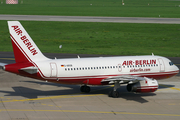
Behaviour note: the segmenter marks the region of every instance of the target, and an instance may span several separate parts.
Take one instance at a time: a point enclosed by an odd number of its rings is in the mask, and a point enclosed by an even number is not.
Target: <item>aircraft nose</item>
[[[175,68],[174,68],[176,72],[177,70],[179,74],[179,69],[175,64]]]

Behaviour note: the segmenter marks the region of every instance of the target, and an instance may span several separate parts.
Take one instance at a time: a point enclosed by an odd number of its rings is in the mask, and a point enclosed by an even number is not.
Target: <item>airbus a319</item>
[[[172,63],[169,59],[164,57],[152,55],[140,56],[130,56],[108,57],[84,58],[76,57],[78,58],[62,59],[50,59],[44,56],[36,45],[23,27],[20,22],[16,21],[8,21],[8,25],[14,53],[15,59],[15,63],[11,64],[1,63],[0,64],[3,68],[3,70],[23,76],[25,76],[41,80],[46,81],[63,84],[79,84],[81,85],[80,89],[82,93],[83,92],[89,93],[90,89],[89,85],[110,85],[114,84],[114,88],[110,91],[108,95],[115,98],[119,97],[119,93],[117,90],[121,84],[127,84],[127,90],[130,92],[137,92],[144,93],[153,92],[158,89],[158,84],[157,80],[171,77],[179,73],[178,67]]]

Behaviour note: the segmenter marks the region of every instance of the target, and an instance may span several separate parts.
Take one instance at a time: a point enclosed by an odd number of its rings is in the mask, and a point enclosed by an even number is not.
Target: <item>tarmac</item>
[[[159,80],[159,88],[156,92],[152,93],[133,93],[127,92],[125,84],[123,85],[117,90],[121,93],[119,98],[112,98],[108,97],[108,93],[114,86],[91,86],[92,91],[87,94],[80,92],[80,85],[66,85],[60,84],[50,83],[29,78],[20,76],[0,70],[0,120],[57,120],[61,119],[76,120],[87,120],[91,119],[96,120],[115,120],[119,119],[126,120],[145,120],[143,119],[150,120],[170,120],[168,119],[179,120],[180,118],[180,76],[175,76],[169,79]],[[0,52],[0,62],[12,63],[14,62],[13,53],[11,52]],[[49,53],[45,55],[51,58],[55,57],[60,58],[78,57],[74,54],[51,54]],[[94,57],[99,55],[80,55],[80,57]],[[179,61],[179,58],[172,59],[177,62]]]

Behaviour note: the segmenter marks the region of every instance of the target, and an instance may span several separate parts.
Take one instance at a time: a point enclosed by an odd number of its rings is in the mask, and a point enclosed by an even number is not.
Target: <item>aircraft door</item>
[[[165,71],[165,67],[164,62],[162,58],[159,58],[158,60],[160,64],[160,72],[161,72]]]
[[[57,77],[57,67],[56,63],[50,63],[51,69],[51,77]]]

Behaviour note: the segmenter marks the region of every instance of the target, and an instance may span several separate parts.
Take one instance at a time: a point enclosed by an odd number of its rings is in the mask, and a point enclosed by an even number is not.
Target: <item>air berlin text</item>
[[[124,61],[122,65],[122,66],[129,65],[145,65],[156,64],[156,60],[137,60],[133,61],[131,60],[127,60],[129,61]]]
[[[22,30],[19,30],[21,29],[17,26],[12,26],[17,34],[18,35],[22,36],[20,38],[23,42],[33,55],[36,55],[38,53],[34,47],[33,49],[33,46],[30,41],[29,41],[25,35],[23,35]]]

